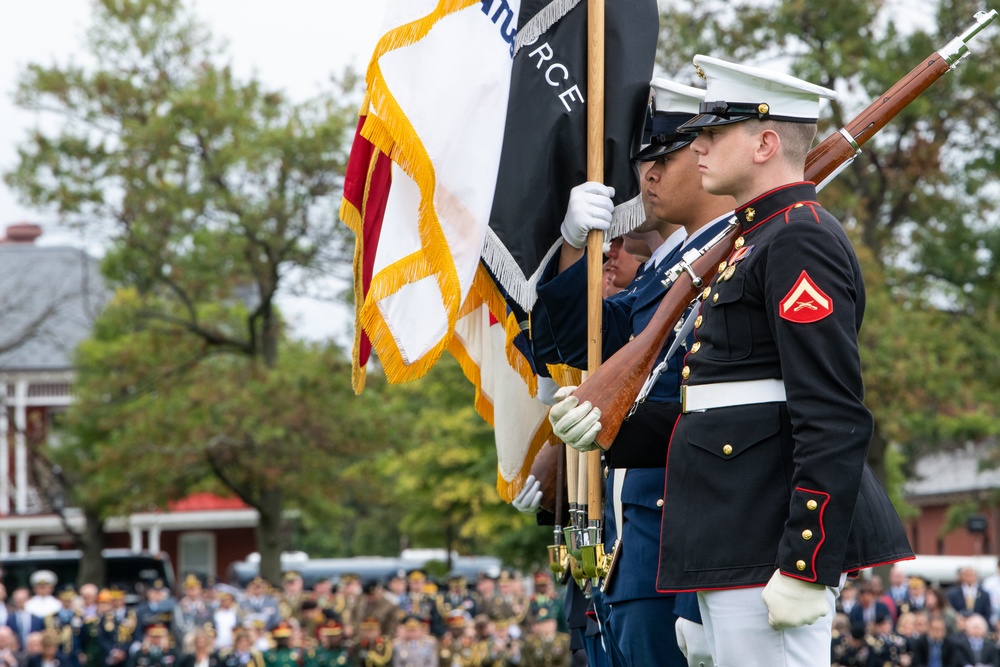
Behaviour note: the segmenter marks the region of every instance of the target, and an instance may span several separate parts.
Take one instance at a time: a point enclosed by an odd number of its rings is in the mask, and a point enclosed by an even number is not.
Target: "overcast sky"
[[[226,39],[233,64],[241,75],[255,72],[267,85],[284,89],[294,100],[305,100],[326,86],[330,75],[351,64],[361,72],[367,64],[379,34],[387,0],[187,0],[199,18],[208,25],[216,38]],[[16,161],[15,147],[37,121],[34,115],[15,108],[11,98],[19,74],[28,63],[64,63],[82,48],[85,29],[90,24],[91,0],[0,0],[0,171],[8,171]],[[325,304],[295,300],[285,302],[286,311],[299,324],[298,331],[309,338],[340,337],[346,332],[345,311]],[[19,205],[10,189],[0,181],[0,229],[13,222],[28,221],[40,224],[46,232],[39,242],[85,246],[84,240],[78,234],[60,229],[54,216]]]

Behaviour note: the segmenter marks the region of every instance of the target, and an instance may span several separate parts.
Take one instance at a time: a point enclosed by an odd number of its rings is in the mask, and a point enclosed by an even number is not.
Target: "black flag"
[[[535,301],[535,284],[545,261],[558,247],[561,225],[571,188],[586,180],[587,88],[587,2],[579,0],[522,0],[502,152],[483,260],[508,299],[528,311]],[[616,210],[611,234],[621,234],[643,220],[637,175],[631,157],[639,146],[659,30],[656,0],[614,0],[606,5],[605,68],[605,183],[614,187]]]

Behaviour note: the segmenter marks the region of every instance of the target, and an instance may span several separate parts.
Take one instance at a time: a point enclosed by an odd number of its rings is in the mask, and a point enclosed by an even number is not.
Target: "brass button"
[[[699,315],[696,319],[694,325],[696,329],[700,328],[703,322],[703,316]]]
[[[724,445],[722,449],[723,453],[727,456],[731,455],[733,451],[733,447],[729,444],[728,443]]]
[[[744,238],[741,236],[736,239],[734,245],[734,249],[738,249],[742,248],[745,242]]]
[[[603,472],[605,478],[608,478],[609,474],[609,466],[605,466]]]
[[[798,560],[796,563],[796,568],[800,571],[804,571],[806,568],[806,562],[803,560]]]
[[[812,539],[813,535],[812,531],[808,529],[807,529],[802,532],[802,538],[807,541]]]
[[[634,334],[630,334],[629,340],[631,341],[632,340],[636,337],[635,336]]]
[[[701,341],[695,342],[690,351],[692,353],[690,354],[695,354],[700,350],[701,346],[701,342],[699,342]]]
[[[719,298],[719,294],[717,293],[716,293],[713,298],[713,303],[717,303]]]
[[[813,511],[811,510],[816,510],[818,506],[818,503],[814,500],[809,500],[806,504],[807,509]]]
[[[708,297],[711,293],[711,287],[707,287],[703,290],[702,295],[702,299],[707,299]]]
[[[803,206],[805,204],[799,203],[798,203],[792,208],[799,208]]]
[[[658,507],[662,507],[664,503],[663,499],[658,499],[656,502],[656,506]]]
[[[689,366],[685,366],[682,370],[682,377],[685,381],[689,378],[690,374],[690,370]]]
[[[718,273],[722,273],[726,270],[727,264],[726,262],[721,262],[718,268]]]

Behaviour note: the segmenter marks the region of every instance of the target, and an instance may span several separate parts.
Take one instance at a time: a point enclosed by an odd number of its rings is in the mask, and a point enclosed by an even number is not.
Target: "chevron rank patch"
[[[804,269],[794,286],[779,304],[779,315],[789,321],[799,323],[810,323],[818,321],[833,313],[833,300],[819,288],[808,275]]]

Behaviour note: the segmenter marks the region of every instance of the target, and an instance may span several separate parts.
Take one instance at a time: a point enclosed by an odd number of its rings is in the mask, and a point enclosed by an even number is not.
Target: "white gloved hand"
[[[563,238],[574,248],[581,249],[586,246],[588,233],[596,229],[603,231],[608,230],[611,224],[614,207],[612,200],[614,188],[593,181],[589,181],[572,188],[565,217],[560,229]]]
[[[560,389],[556,392],[555,397],[558,401],[551,409],[549,413],[549,420],[553,427],[554,434],[570,447],[582,452],[590,451],[598,448],[594,441],[602,426],[599,421],[601,414],[600,409],[592,407],[589,400],[580,405],[577,398],[571,395],[576,386],[568,386]]]
[[[688,658],[688,650],[684,630],[684,623],[692,622],[682,617],[677,617],[675,623],[675,633],[678,647],[684,657]]]
[[[536,514],[539,510],[543,495],[540,482],[533,475],[529,475],[521,491],[514,499],[511,504],[522,513],[531,514]]]
[[[768,623],[775,630],[790,629],[813,623],[830,612],[826,586],[803,581],[795,578],[783,575],[780,570],[776,570],[762,592],[762,598],[768,608]]]
[[[559,389],[559,385],[552,379],[547,377],[540,376],[538,377],[536,398],[545,405],[553,406],[557,400],[554,396]]]

